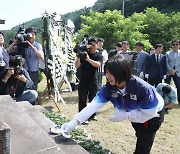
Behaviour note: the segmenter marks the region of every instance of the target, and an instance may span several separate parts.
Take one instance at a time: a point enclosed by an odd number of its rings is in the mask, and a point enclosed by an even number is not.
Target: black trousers
[[[178,75],[176,74],[174,75],[170,76],[172,75],[168,76],[167,77],[165,81],[167,84],[170,84],[171,80],[172,77],[177,89],[177,93],[179,105],[180,105],[180,77],[176,76]]]
[[[90,103],[91,102],[95,96],[97,92],[97,82],[86,82],[80,81],[78,89],[79,102],[78,106],[79,108],[79,112],[86,107],[87,103],[87,97]],[[93,114],[90,118],[90,119],[94,118],[95,114]]]
[[[149,154],[151,150],[154,140],[156,133],[159,128],[164,120],[164,109],[157,113],[161,114],[160,115],[160,117],[156,117],[151,119],[144,123],[133,123],[132,121],[132,125],[135,130],[137,139],[136,146],[136,148],[134,154]]]
[[[153,86],[158,87],[156,86],[160,83],[162,83],[162,79],[158,76],[157,77],[151,78],[148,79],[148,83],[152,85]]]
[[[102,88],[102,84],[103,72],[98,72],[98,78],[97,76],[98,82],[98,91]]]

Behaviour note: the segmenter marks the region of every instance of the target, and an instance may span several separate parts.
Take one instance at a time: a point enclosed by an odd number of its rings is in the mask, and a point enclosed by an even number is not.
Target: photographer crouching
[[[98,89],[97,80],[97,72],[99,67],[100,67],[103,60],[102,55],[97,52],[97,38],[95,37],[90,37],[88,40],[88,42],[83,44],[84,45],[76,46],[74,50],[76,53],[77,51],[77,58],[75,63],[75,67],[78,69],[81,66],[80,81],[78,89],[79,102],[78,106],[79,108],[79,112],[86,107],[86,102],[88,97],[89,102],[91,102],[93,98],[94,98],[96,94]],[[95,114],[94,114],[88,119],[91,120],[96,120]]]
[[[38,93],[34,90],[30,90],[33,88],[34,84],[30,77],[28,73],[23,67],[23,59],[21,55],[16,55],[14,56],[10,56],[9,64],[9,68],[0,74],[0,95],[9,95],[15,100],[18,102],[21,101],[27,101],[33,105],[38,96]]]

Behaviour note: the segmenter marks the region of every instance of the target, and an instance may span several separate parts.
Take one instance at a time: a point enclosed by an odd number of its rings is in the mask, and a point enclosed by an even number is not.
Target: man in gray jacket
[[[144,73],[145,69],[145,61],[148,56],[148,53],[144,51],[143,50],[144,44],[142,42],[138,42],[134,45],[136,45],[136,52],[138,53],[137,60],[137,73],[139,74],[137,74],[140,78],[144,79],[144,75],[145,71]]]
[[[180,42],[179,40],[175,40],[173,41],[172,42],[172,49],[173,50],[166,52],[165,56],[166,55],[167,68],[168,72],[167,73],[167,77],[165,81],[166,83],[170,84],[171,78],[173,78],[173,80],[176,86],[177,90],[178,100],[180,106],[180,52],[179,48],[180,46]]]

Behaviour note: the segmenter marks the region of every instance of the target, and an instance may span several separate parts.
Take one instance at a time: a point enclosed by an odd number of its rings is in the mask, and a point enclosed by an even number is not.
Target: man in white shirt
[[[108,59],[108,55],[107,51],[103,49],[104,41],[104,39],[102,38],[98,38],[97,49],[98,52],[102,55],[103,59],[103,61],[101,65],[98,69],[98,91],[102,86],[102,78],[104,74],[104,65],[105,63]]]

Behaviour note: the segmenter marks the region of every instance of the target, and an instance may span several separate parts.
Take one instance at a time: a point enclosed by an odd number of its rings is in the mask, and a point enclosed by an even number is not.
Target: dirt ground
[[[104,146],[115,154],[132,154],[135,148],[136,139],[134,130],[131,126],[130,122],[126,121],[115,123],[108,121],[108,119],[111,115],[114,109],[111,103],[107,103],[97,114],[98,121],[92,121],[87,125],[82,125],[77,127],[86,129],[93,139],[96,139],[102,142]],[[173,110],[167,115],[165,115],[165,120],[160,129],[157,133],[153,147],[151,151],[152,154],[180,154],[180,133],[179,129],[180,123],[180,106],[176,104]],[[65,107],[62,102],[58,103],[58,106],[60,110],[60,113],[65,115],[68,119],[72,119],[75,114],[78,113],[78,100],[77,91],[70,93],[71,92],[66,92],[60,93],[66,103]],[[45,108],[54,112],[59,112],[53,100],[47,97],[43,96],[43,100],[41,102]]]

